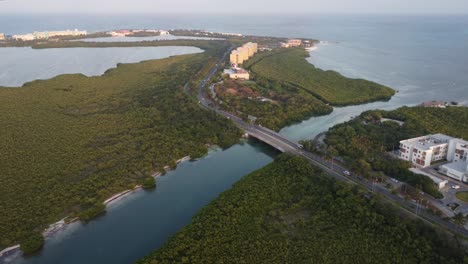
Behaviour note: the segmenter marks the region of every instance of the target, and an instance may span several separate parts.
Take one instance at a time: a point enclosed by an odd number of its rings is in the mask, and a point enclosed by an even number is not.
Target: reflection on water
[[[178,47],[136,47],[114,48],[69,48],[47,49],[33,49],[28,47],[14,48],[0,48],[0,86],[15,87],[37,79],[48,79],[61,74],[80,73],[89,76],[101,75],[107,70],[111,68],[116,67],[117,63],[133,63],[145,60],[166,58],[171,56],[203,52],[201,49],[194,47]]]
[[[39,256],[27,258],[16,258],[12,263],[74,263],[78,264],[107,263],[131,263],[163,244],[166,239],[190,222],[191,218],[196,212],[245,175],[270,163],[277,154],[276,150],[255,141],[245,141],[226,150],[214,149],[207,156],[194,162],[182,162],[176,169],[157,179],[157,188],[153,191],[138,191],[111,205],[105,215],[87,224],[76,223],[59,232],[55,236],[48,240]]]

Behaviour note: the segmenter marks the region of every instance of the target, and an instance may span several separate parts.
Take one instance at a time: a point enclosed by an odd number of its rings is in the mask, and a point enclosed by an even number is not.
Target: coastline
[[[69,225],[81,219],[77,218],[79,217],[74,218],[69,221],[64,221],[68,216],[63,219],[59,221],[48,226],[42,233],[45,238],[49,238],[59,231],[65,228]],[[132,189],[128,189],[113,195],[107,199],[102,202],[106,207],[111,204],[117,201],[121,198],[142,189],[142,185],[135,185]],[[19,244],[5,249],[0,252],[0,259],[7,254],[17,252],[15,251],[20,251]],[[186,161],[191,159],[190,156],[186,156],[176,161],[176,164]],[[154,172],[151,176],[155,178],[162,176],[162,172]],[[319,49],[315,45],[306,49],[308,52],[313,51]],[[171,169],[168,165],[163,168],[167,171]],[[283,127],[290,125],[291,124],[287,124]],[[359,104],[365,104],[366,102]],[[102,77],[105,73],[101,75]],[[331,113],[325,114],[327,115]]]
[[[80,221],[80,217],[76,217],[67,221],[65,220],[70,217],[66,215],[66,217],[50,225],[46,228],[41,233],[45,240],[52,237],[58,232],[64,229],[75,222]],[[114,203],[124,197],[134,193],[143,189],[141,185],[135,185],[132,189],[128,189],[113,195],[102,202],[107,209],[109,205]],[[20,243],[6,248],[0,251],[0,262],[6,257],[21,251],[20,248]],[[191,157],[188,155],[177,160],[175,164],[179,164],[191,160]],[[155,172],[150,176],[156,179],[164,175],[160,172]],[[166,171],[173,169],[168,166],[165,166]],[[208,151],[212,150],[208,147]]]

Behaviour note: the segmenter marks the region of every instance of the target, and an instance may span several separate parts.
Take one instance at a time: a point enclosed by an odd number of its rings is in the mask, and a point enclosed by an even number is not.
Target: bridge
[[[211,111],[213,111],[233,121],[237,126],[245,131],[248,135],[257,139],[265,143],[282,152],[286,152],[303,157],[308,160],[315,166],[319,167],[326,173],[337,180],[346,182],[360,186],[372,192],[378,193],[392,203],[399,205],[403,212],[409,215],[418,217],[422,220],[431,225],[438,225],[455,234],[461,234],[468,238],[468,230],[461,228],[453,223],[442,219],[442,218],[429,213],[419,207],[419,205],[412,202],[408,202],[397,194],[393,194],[389,189],[377,184],[373,180],[369,181],[359,175],[351,173],[345,168],[331,160],[327,160],[313,153],[303,150],[299,144],[286,138],[286,137],[276,132],[264,127],[246,122],[237,116],[216,107],[210,102],[204,88],[208,82],[218,70],[220,63],[224,62],[227,55],[233,49],[231,48],[224,54],[219,62],[212,69],[202,82],[198,86],[197,98],[201,106]],[[425,198],[433,203],[439,202],[431,197],[425,196]]]

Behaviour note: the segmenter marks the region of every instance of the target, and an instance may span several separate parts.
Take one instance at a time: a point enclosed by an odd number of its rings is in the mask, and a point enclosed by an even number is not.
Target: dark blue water
[[[378,108],[391,109],[403,105],[414,105],[426,100],[438,99],[468,103],[468,16],[415,16],[327,16],[321,15],[299,16],[243,16],[239,17],[217,16],[160,15],[146,16],[27,16],[0,16],[0,32],[11,33],[24,33],[36,30],[50,30],[76,28],[97,31],[119,28],[193,28],[214,31],[277,36],[314,38],[330,41],[311,53],[310,61],[320,68],[336,70],[347,76],[365,78],[379,82],[399,90],[398,94],[389,102],[380,102],[364,105],[338,108],[330,115],[311,119],[284,129],[280,132],[293,139],[309,138],[337,123],[341,122],[366,110]],[[209,156],[195,163],[184,163],[176,170],[158,181],[158,189],[150,193],[140,192],[117,204],[103,217],[84,226],[78,224],[60,233],[47,243],[40,256],[27,259],[15,259],[20,263],[128,263],[146,254],[163,243],[167,238],[189,222],[194,213],[244,175],[271,162],[274,152],[262,145],[235,145],[226,151],[211,152]]]
[[[181,163],[176,169],[157,179],[157,189],[151,192],[141,191],[131,194],[110,205],[105,215],[85,225],[79,223],[73,224],[46,242],[45,247],[38,256],[26,258],[12,258],[6,261],[15,261],[15,263],[74,263],[78,264],[89,263],[131,263],[162,245],[167,238],[188,223],[193,215],[221,192],[229,188],[243,176],[271,162],[278,153],[269,147],[257,142],[249,141],[248,143],[238,144],[225,151],[218,150],[212,151],[205,157],[198,161]]]

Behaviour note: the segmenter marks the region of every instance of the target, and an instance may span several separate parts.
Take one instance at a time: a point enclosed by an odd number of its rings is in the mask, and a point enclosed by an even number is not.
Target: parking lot
[[[468,185],[460,181],[450,178],[440,173],[435,169],[441,164],[434,166],[428,167],[420,170],[426,173],[430,174],[443,180],[447,180],[448,182],[445,187],[440,190],[440,191],[444,196],[440,203],[449,208],[451,208],[446,205],[453,205],[458,204],[459,206],[452,212],[456,213],[460,212],[464,214],[468,214],[468,203],[463,202],[456,198],[456,193],[462,191],[468,191]],[[455,190],[454,186],[459,186],[459,188]]]

